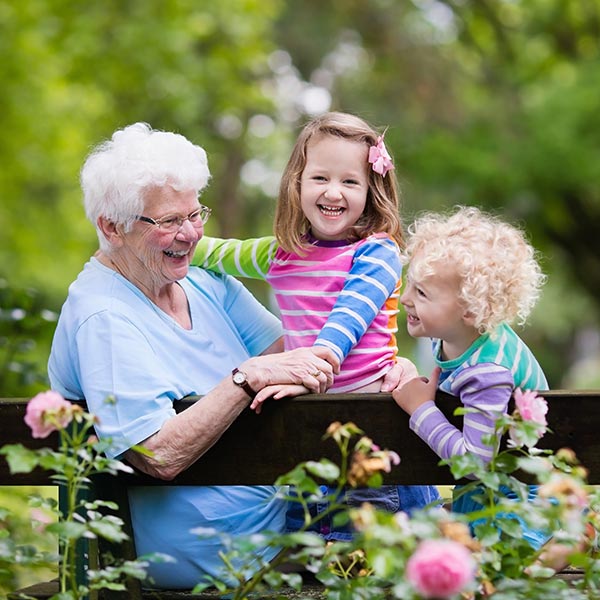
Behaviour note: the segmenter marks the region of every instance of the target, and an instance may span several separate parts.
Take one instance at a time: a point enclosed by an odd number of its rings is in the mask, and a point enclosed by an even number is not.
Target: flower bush
[[[333,439],[340,451],[340,467],[326,460],[304,462],[276,482],[285,498],[303,504],[306,526],[292,534],[267,534],[243,540],[227,539],[230,552],[223,555],[226,574],[222,580],[209,579],[196,586],[197,593],[212,584],[231,599],[243,600],[257,594],[274,595],[285,586],[301,591],[307,574],[324,586],[325,597],[338,600],[397,598],[404,600],[434,599],[555,600],[600,598],[600,563],[594,542],[600,519],[593,507],[600,505],[598,492],[588,492],[585,470],[569,448],[553,453],[535,446],[546,430],[547,402],[535,393],[519,391],[515,394],[516,408],[512,415],[497,415],[496,430],[487,441],[495,450],[493,459],[486,465],[473,455],[458,456],[439,464],[447,464],[456,479],[475,478],[461,489],[476,492],[482,508],[473,514],[457,514],[436,505],[411,514],[382,512],[367,504],[355,510],[333,502],[326,510],[335,512],[339,523],[350,519],[357,533],[352,541],[327,543],[308,528],[324,515],[310,516],[309,503],[323,500],[319,484],[336,485],[339,492],[344,485],[380,485],[383,474],[400,461],[395,454],[378,448],[354,423],[332,424],[324,437]],[[552,539],[538,551],[522,538],[523,523],[551,533]],[[282,549],[275,561],[268,563],[256,559],[255,549],[266,544]],[[566,563],[580,568],[580,577],[570,582],[554,576]],[[281,563],[291,562],[305,572],[280,572]],[[538,494],[531,497],[529,484],[539,484]],[[287,486],[294,486],[298,495],[286,495]]]
[[[22,563],[25,556],[31,565],[41,562],[48,564],[52,559],[59,560],[59,592],[48,600],[79,600],[89,594],[90,590],[109,589],[124,590],[123,576],[145,578],[148,559],[161,559],[156,556],[111,565],[101,570],[87,570],[85,581],[78,581],[76,565],[81,541],[102,538],[118,544],[125,539],[122,520],[107,512],[117,508],[114,504],[97,499],[87,500],[84,493],[88,488],[92,477],[101,474],[116,475],[119,471],[130,472],[131,468],[117,460],[105,458],[104,454],[111,442],[101,441],[92,435],[95,418],[79,406],[66,400],[55,391],[41,392],[30,400],[27,406],[25,420],[35,438],[45,438],[55,431],[59,433],[59,450],[47,448],[31,450],[20,444],[9,444],[0,448],[0,453],[6,457],[11,473],[26,473],[40,467],[53,473],[51,477],[64,491],[65,505],[61,508],[58,521],[46,523],[40,511],[37,526],[46,533],[58,536],[59,556],[40,555],[34,551],[12,545],[10,550],[13,563]]]
[[[325,597],[337,600],[371,599],[504,600],[588,600],[600,597],[600,564],[595,540],[600,524],[600,494],[586,486],[586,471],[572,451],[564,448],[555,453],[537,448],[537,443],[547,429],[545,400],[534,393],[516,391],[514,414],[497,416],[496,429],[487,442],[495,449],[493,459],[486,465],[473,455],[457,456],[440,464],[447,464],[456,479],[473,478],[461,491],[474,491],[482,509],[470,514],[457,514],[436,505],[411,514],[381,512],[368,504],[351,509],[338,500],[346,486],[379,486],[385,474],[401,462],[396,453],[381,449],[353,423],[333,423],[323,437],[336,443],[340,454],[339,465],[327,459],[303,462],[275,482],[282,497],[300,504],[305,515],[303,528],[293,533],[265,533],[247,538],[222,537],[228,551],[222,553],[224,576],[199,582],[195,593],[214,585],[220,594],[234,600],[278,596],[278,591],[288,586],[301,594],[308,575],[320,583]],[[146,562],[142,559],[98,571],[88,571],[85,583],[75,579],[77,542],[85,538],[103,537],[117,543],[123,540],[122,522],[102,512],[116,507],[100,500],[85,501],[81,497],[93,474],[129,470],[123,463],[102,457],[108,445],[89,435],[95,418],[51,391],[31,399],[25,418],[35,437],[44,437],[57,430],[60,436],[60,450],[28,450],[20,446],[5,446],[0,452],[6,456],[12,472],[25,472],[40,467],[51,470],[56,481],[64,487],[67,500],[58,523],[47,524],[40,512],[37,526],[58,536],[61,559],[59,571],[60,592],[51,600],[78,600],[93,589],[125,589],[121,581],[124,574],[144,579]],[[333,515],[334,526],[350,522],[356,534],[351,541],[327,542],[309,529],[323,517]],[[553,534],[550,542],[537,551],[522,538],[523,523]],[[580,578],[569,582],[553,576],[565,563],[580,568]],[[280,551],[270,563],[262,559],[256,550],[268,545]],[[314,515],[310,510],[311,503],[328,500],[326,511]],[[530,496],[530,483],[538,484],[537,495]],[[323,484],[336,490],[325,498]],[[30,551],[31,564],[42,557]],[[214,531],[201,530],[197,535],[215,535]]]

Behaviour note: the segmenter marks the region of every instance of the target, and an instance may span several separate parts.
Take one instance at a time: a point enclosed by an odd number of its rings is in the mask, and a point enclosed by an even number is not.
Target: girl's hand
[[[437,366],[432,372],[430,378],[422,377],[418,377],[413,379],[401,387],[393,390],[392,395],[397,404],[408,414],[411,415],[423,404],[429,401],[434,401],[440,375],[441,369]]]
[[[250,405],[250,409],[254,410],[256,414],[260,414],[264,401],[270,398],[277,400],[287,397],[299,396],[300,395],[309,394],[310,390],[302,385],[284,384],[280,384],[278,385],[271,385],[264,388],[258,392]]]
[[[391,392],[396,388],[400,388],[411,380],[419,376],[416,366],[409,359],[402,357],[397,357],[395,365],[392,367],[384,377],[381,387],[381,392]]]

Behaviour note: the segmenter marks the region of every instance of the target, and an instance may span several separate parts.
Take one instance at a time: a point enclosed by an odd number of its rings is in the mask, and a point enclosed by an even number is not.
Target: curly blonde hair
[[[493,332],[502,322],[524,324],[539,297],[541,288],[546,279],[537,261],[537,253],[520,229],[474,207],[458,206],[452,214],[426,213],[419,217],[408,229],[408,236],[405,258],[410,264],[410,273],[418,280],[435,275],[440,263],[453,266],[461,282],[459,297],[465,308],[474,318],[474,325],[480,333]]]
[[[363,143],[368,147],[375,145],[379,135],[366,121],[352,114],[337,112],[330,112],[317,117],[304,126],[295,143],[289,160],[282,176],[274,223],[274,233],[281,248],[287,251],[301,253],[310,246],[305,237],[310,228],[310,223],[302,211],[300,198],[301,176],[307,162],[307,145],[317,136],[326,135]],[[398,187],[394,171],[389,171],[385,177],[368,168],[368,189],[366,205],[363,213],[353,229],[354,239],[362,239],[374,233],[384,232],[394,239],[401,249],[405,246],[399,212],[400,204]]]

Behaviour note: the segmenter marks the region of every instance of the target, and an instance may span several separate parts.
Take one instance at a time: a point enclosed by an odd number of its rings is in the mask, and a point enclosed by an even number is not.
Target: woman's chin
[[[168,272],[172,274],[173,281],[176,281],[182,279],[187,276],[189,269],[190,264],[189,261],[189,257],[185,256],[177,259],[173,258],[166,258],[167,268]]]

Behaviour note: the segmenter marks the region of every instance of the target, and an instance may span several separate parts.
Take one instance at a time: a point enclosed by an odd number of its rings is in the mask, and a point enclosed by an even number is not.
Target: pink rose
[[[62,397],[58,392],[52,391],[48,391],[38,394],[32,398],[27,405],[24,421],[31,429],[33,438],[44,438],[57,429],[63,429],[70,423],[73,417],[73,405]]]
[[[470,553],[462,544],[449,540],[426,540],[421,543],[408,561],[406,569],[406,576],[408,580],[423,598],[431,598],[446,599],[460,592],[473,582],[476,569],[476,565]]]
[[[540,436],[544,433],[544,429],[547,424],[546,415],[548,411],[548,406],[546,400],[534,391],[529,390],[524,392],[518,387],[514,393],[515,405],[518,412],[523,421],[529,421],[543,426],[537,430]]]

